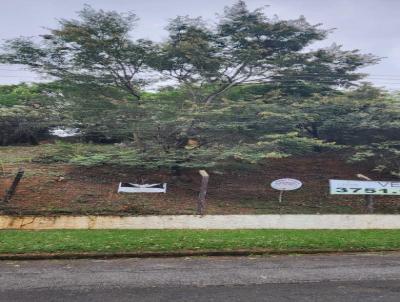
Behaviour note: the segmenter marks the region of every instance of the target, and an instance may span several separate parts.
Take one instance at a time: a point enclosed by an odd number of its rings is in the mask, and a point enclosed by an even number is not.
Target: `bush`
[[[37,111],[27,106],[18,105],[9,108],[5,107],[0,107],[0,145],[20,144],[21,143],[38,144],[39,140],[47,138],[49,136],[47,123],[43,120],[43,116]]]

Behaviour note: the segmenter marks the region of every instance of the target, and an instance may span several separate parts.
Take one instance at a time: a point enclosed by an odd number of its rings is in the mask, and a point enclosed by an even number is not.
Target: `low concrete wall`
[[[0,216],[0,229],[111,229],[400,229],[400,215],[209,215],[203,216],[183,215],[169,216],[126,216],[122,217],[116,216],[63,216],[51,217],[29,216],[18,217],[12,216]]]

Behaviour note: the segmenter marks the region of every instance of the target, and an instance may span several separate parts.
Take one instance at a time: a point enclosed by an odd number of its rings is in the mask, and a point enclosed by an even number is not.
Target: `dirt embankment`
[[[116,214],[120,215],[169,214],[194,214],[196,207],[196,200],[200,184],[200,177],[195,169],[184,171],[180,177],[174,177],[170,173],[161,171],[145,172],[130,168],[105,166],[88,168],[65,165],[49,165],[25,164],[26,173],[18,188],[17,192],[9,204],[0,206],[0,213],[17,214]],[[325,154],[319,156],[270,160],[264,165],[248,168],[238,168],[225,171],[209,169],[210,176],[209,189],[207,197],[207,214],[261,214],[284,213],[365,213],[363,196],[331,196],[328,192],[328,182],[329,178],[344,179],[354,179],[356,173],[363,173],[375,179],[385,179],[389,177],[370,172],[368,167],[348,164],[336,154]],[[168,182],[167,194],[117,194],[117,188],[119,181],[134,182]],[[270,182],[281,177],[297,178],[303,182],[303,187],[296,191],[285,193],[282,204],[278,204],[278,192],[270,188]],[[395,197],[380,197],[376,197],[376,213],[400,213],[400,199]],[[11,183],[14,172],[19,168],[15,165],[4,165],[0,183],[0,192],[4,192]]]

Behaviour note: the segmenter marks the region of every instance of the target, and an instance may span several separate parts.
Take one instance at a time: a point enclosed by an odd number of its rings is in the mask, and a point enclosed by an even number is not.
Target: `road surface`
[[[336,301],[368,302],[375,301],[396,302],[400,301],[400,253],[390,253],[374,254],[365,254],[275,256],[261,257],[240,257],[149,259],[79,260],[21,261],[0,261],[0,302],[25,301],[72,301],[76,302],[85,301],[138,301],[142,302],[153,301],[195,302],[200,301],[275,301],[279,302],[288,301],[321,301],[325,302]]]

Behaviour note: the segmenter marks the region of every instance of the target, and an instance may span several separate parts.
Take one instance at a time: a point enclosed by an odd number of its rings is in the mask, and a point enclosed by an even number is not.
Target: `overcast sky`
[[[266,12],[270,16],[277,14],[281,19],[296,18],[303,14],[310,23],[323,23],[325,28],[336,28],[335,32],[330,35],[329,39],[313,47],[327,46],[334,42],[341,45],[346,49],[359,49],[366,53],[371,53],[385,58],[377,65],[363,70],[371,75],[369,80],[380,86],[400,90],[400,20],[399,16],[400,8],[400,0],[246,0],[249,8],[255,8],[267,5]],[[0,39],[7,39],[19,36],[33,36],[47,32],[45,28],[55,28],[59,18],[73,18],[85,3],[98,9],[123,11],[134,11],[140,18],[139,26],[134,34],[135,38],[148,38],[161,41],[166,35],[164,28],[169,19],[179,15],[202,16],[211,22],[215,21],[215,14],[223,11],[224,6],[233,4],[235,0],[0,0]],[[34,75],[15,66],[8,66],[0,65],[0,84],[36,81]]]

